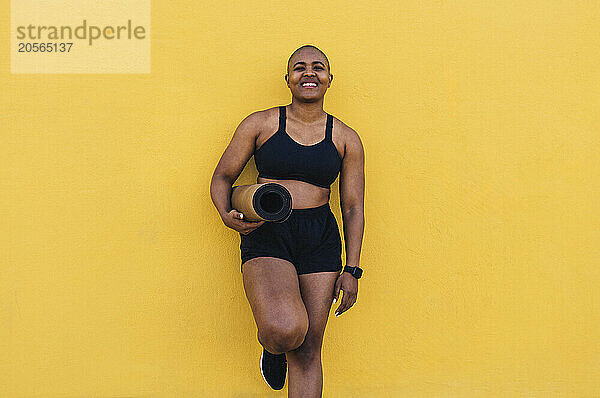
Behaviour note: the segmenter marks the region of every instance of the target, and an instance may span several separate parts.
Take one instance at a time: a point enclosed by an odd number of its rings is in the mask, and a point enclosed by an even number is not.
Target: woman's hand
[[[348,272],[342,272],[338,277],[335,285],[334,294],[334,303],[336,302],[339,296],[340,289],[344,291],[342,301],[335,313],[336,317],[340,315],[347,310],[356,302],[358,290],[358,280]]]
[[[243,220],[244,216],[242,213],[234,209],[233,209],[221,217],[223,221],[226,226],[244,235],[246,235],[253,231],[262,225],[266,221],[247,221]]]

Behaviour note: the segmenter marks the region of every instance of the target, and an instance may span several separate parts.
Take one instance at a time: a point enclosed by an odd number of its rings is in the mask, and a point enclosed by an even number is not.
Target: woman
[[[257,337],[263,348],[260,366],[265,381],[274,389],[282,389],[289,366],[288,397],[321,397],[323,381],[321,351],[325,327],[331,306],[338,299],[340,290],[344,292],[335,316],[342,314],[355,303],[362,270],[358,267],[364,228],[364,154],[361,140],[355,131],[323,110],[324,96],[333,79],[327,57],[316,47],[308,45],[296,50],[289,58],[285,78],[292,95],[292,104],[253,113],[241,122],[218,164],[211,180],[211,197],[225,225],[240,232],[243,284],[258,330]],[[244,221],[244,215],[231,207],[230,199],[232,186],[253,153],[259,174],[257,183],[276,182],[286,187],[292,195],[292,215],[283,223]],[[337,223],[329,207],[330,187],[338,174],[347,259],[346,266],[341,274],[341,241]]]

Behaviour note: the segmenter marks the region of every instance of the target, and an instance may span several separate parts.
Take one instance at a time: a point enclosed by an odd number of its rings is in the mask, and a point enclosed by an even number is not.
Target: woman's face
[[[329,66],[326,60],[320,52],[311,48],[304,48],[295,54],[290,61],[288,67],[287,84],[291,91],[293,96],[306,102],[314,102],[323,98],[331,83],[332,77],[329,72]]]

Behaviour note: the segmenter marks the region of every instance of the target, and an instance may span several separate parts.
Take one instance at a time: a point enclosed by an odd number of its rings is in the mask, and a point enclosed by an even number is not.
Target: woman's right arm
[[[243,214],[231,208],[231,200],[232,184],[236,181],[247,162],[254,152],[256,139],[264,123],[265,111],[259,111],[251,114],[244,119],[236,129],[230,142],[221,157],[216,167],[211,180],[210,190],[211,198],[225,225],[243,234],[246,234],[257,228],[265,222],[253,222],[243,221]]]

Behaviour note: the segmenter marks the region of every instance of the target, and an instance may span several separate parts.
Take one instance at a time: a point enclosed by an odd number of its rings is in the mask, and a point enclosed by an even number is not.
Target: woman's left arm
[[[365,184],[364,161],[364,149],[359,136],[355,131],[347,127],[345,143],[345,152],[341,167],[339,185],[346,253],[346,266],[359,266],[364,227],[364,198]],[[336,311],[336,316],[347,310],[355,303],[358,291],[358,280],[348,273],[342,273],[336,282],[334,294],[335,301],[339,296],[340,289],[344,291],[342,302]]]

